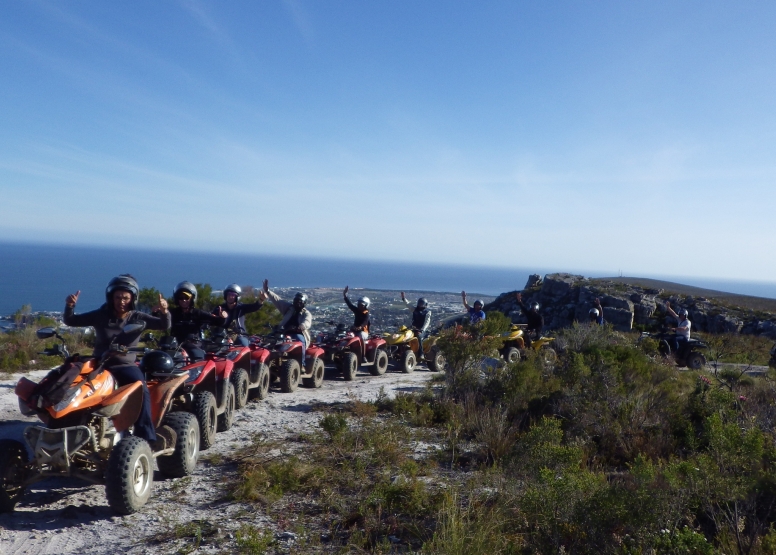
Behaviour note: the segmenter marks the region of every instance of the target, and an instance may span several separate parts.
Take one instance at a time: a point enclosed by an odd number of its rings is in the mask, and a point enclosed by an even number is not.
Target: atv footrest
[[[36,464],[40,466],[47,466],[63,470],[69,469],[72,455],[91,440],[91,430],[86,426],[77,426],[58,429],[50,429],[38,426],[30,426],[25,429],[23,433],[24,438],[34,454]]]

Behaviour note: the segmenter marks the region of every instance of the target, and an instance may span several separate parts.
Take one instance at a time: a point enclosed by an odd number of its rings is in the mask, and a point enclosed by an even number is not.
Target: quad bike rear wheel
[[[247,404],[249,395],[249,376],[247,371],[242,368],[235,369],[231,375],[231,380],[234,385],[235,391],[235,409],[242,409]]]
[[[15,506],[24,494],[25,488],[22,484],[27,474],[28,456],[25,446],[19,441],[7,439],[1,439],[0,444],[0,512],[12,512]]]
[[[433,346],[429,351],[429,356],[427,362],[428,367],[431,372],[439,372],[445,369],[446,362],[444,356],[441,351],[437,346]]]
[[[344,353],[340,362],[340,367],[345,381],[353,381],[357,374],[359,364],[358,357],[355,353],[351,352]]]
[[[549,347],[541,348],[540,354],[541,353],[542,360],[545,366],[553,366],[557,361],[557,354],[555,350]]]
[[[255,399],[262,400],[266,399],[269,393],[270,381],[270,374],[269,367],[264,363],[259,363],[257,368],[255,371],[258,375],[258,385],[250,390],[250,396]]]
[[[226,384],[227,388],[227,393],[224,413],[218,416],[217,425],[217,431],[221,432],[229,430],[233,425],[234,415],[236,404],[236,396],[234,384],[231,381]]]
[[[705,364],[706,360],[702,353],[696,351],[692,351],[694,352],[689,353],[685,360],[687,368],[694,370],[700,370]]]
[[[507,363],[512,364],[516,363],[520,361],[521,355],[519,349],[512,347],[507,347],[503,353],[504,359]]]
[[[193,414],[185,412],[174,412],[167,415],[163,423],[169,426],[176,432],[176,440],[174,453],[168,456],[161,456],[157,458],[157,464],[161,473],[169,477],[182,477],[192,474],[196,466],[199,454],[200,430],[199,423]]]
[[[297,388],[300,380],[301,370],[299,362],[295,359],[287,359],[281,367],[279,374],[281,391],[285,393],[294,392]]]
[[[377,376],[385,374],[388,366],[388,355],[382,348],[376,350],[374,364],[370,368],[370,372],[373,376]]]
[[[120,441],[112,450],[109,457],[105,476],[106,482],[106,496],[110,507],[118,514],[127,515],[134,513],[144,506],[150,497],[153,487],[153,453],[147,441],[136,436],[128,436]]]
[[[408,349],[401,355],[401,365],[403,373],[413,373],[416,365],[416,357],[413,351]]]
[[[303,378],[303,385],[308,388],[320,388],[323,384],[325,369],[324,361],[317,357],[312,360],[312,376],[310,377]]]
[[[208,449],[214,444],[218,419],[217,410],[217,406],[215,396],[209,391],[201,391],[195,394],[193,402],[192,412],[197,419],[200,427],[200,442],[199,446],[200,450],[204,450]]]

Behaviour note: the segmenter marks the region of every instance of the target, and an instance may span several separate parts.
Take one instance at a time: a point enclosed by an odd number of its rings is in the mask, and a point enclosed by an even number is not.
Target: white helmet
[[[589,310],[589,315],[597,318],[600,314],[598,309],[597,308],[593,308]]]
[[[540,304],[537,302],[533,302],[531,305],[531,309],[538,311],[540,307]]]
[[[361,306],[362,304],[364,308],[368,309],[370,305],[371,301],[368,297],[362,296],[357,301],[357,305]]]

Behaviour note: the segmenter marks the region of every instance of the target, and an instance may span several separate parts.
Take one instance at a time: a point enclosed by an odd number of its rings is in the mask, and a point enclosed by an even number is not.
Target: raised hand
[[[463,291],[461,293],[462,298],[465,300],[466,298],[466,293],[467,292]]]
[[[162,314],[166,314],[168,309],[168,305],[167,301],[160,292],[159,294],[159,301],[157,307]]]
[[[261,302],[265,302],[266,301],[268,297],[264,290],[261,290],[259,293],[258,297]]]
[[[405,293],[402,290],[401,295],[401,299],[404,301],[406,301]]]
[[[66,299],[66,305],[72,307],[76,305],[78,298],[80,294],[80,290],[79,290],[74,294],[69,295]]]
[[[225,319],[229,316],[227,314],[219,304],[218,309],[217,317]]]
[[[522,302],[522,294],[519,292],[517,292],[516,295],[516,299],[518,302]]]
[[[349,286],[346,286],[343,292],[343,293],[344,298],[347,294],[349,289]]]
[[[269,292],[269,284],[268,279],[265,279],[263,282],[263,288],[264,292]]]

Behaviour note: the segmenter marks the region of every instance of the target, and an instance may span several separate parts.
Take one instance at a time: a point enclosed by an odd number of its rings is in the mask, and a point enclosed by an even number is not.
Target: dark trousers
[[[679,335],[673,335],[670,340],[670,345],[674,354],[677,356],[682,348],[682,351],[687,344],[687,338],[683,336]]]
[[[151,409],[150,394],[142,371],[137,365],[133,364],[113,366],[108,369],[120,386],[131,384],[138,381],[142,381],[143,393],[143,400],[140,414],[134,425],[134,435],[144,439],[150,443],[157,439],[151,413]]]
[[[199,345],[192,342],[184,342],[182,346],[189,356],[192,362],[201,361],[205,359],[206,353]]]

